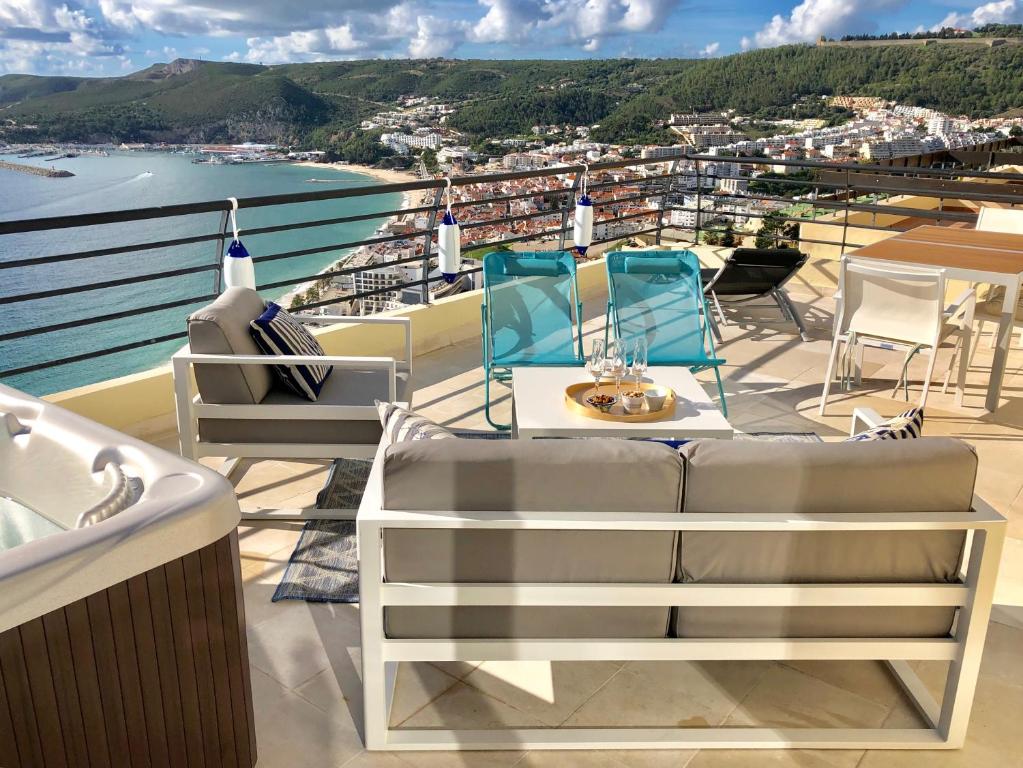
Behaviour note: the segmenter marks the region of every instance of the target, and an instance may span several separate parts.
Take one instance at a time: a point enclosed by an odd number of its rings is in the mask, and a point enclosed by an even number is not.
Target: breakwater
[[[13,163],[5,161],[0,161],[0,169],[13,171],[51,178],[62,178],[75,176],[71,171],[20,164]]]

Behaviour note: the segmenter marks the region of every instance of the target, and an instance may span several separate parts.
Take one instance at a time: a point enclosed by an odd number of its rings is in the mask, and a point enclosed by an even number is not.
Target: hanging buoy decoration
[[[445,281],[449,284],[453,283],[458,276],[461,263],[460,238],[460,230],[451,208],[451,179],[446,177],[446,209],[438,229],[438,260],[439,268]]]
[[[583,163],[584,169],[581,182],[581,195],[577,201],[574,214],[574,229],[573,238],[575,245],[575,249],[580,256],[585,256],[587,249],[592,242],[593,224],[593,206],[592,201],[588,194],[588,165]]]
[[[224,260],[223,273],[225,287],[243,287],[255,290],[256,286],[253,260],[240,239],[240,233],[237,222],[238,198],[230,197],[229,201],[232,205],[230,216],[233,233],[233,239],[229,246]]]

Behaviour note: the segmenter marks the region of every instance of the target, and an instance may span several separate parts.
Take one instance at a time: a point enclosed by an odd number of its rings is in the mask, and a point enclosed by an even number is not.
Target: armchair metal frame
[[[379,416],[375,405],[289,404],[209,404],[202,401],[200,393],[193,394],[192,365],[233,365],[326,364],[340,370],[384,370],[387,374],[387,389],[380,392],[380,399],[394,400],[397,394],[396,375],[398,371],[412,372],[411,319],[403,317],[392,318],[324,315],[315,317],[316,322],[332,325],[347,323],[401,326],[404,331],[404,358],[344,356],[197,354],[184,349],[172,356],[176,411],[181,455],[196,461],[204,457],[226,457],[217,470],[228,479],[237,470],[242,459],[373,458],[377,444],[325,443],[227,443],[204,441],[199,436],[198,419],[224,419],[282,421],[362,420],[375,421]],[[354,519],[356,509],[276,509],[242,513],[243,519]]]

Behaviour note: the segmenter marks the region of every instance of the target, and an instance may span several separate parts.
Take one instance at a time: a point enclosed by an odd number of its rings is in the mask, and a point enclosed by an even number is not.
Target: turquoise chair
[[[626,340],[644,336],[648,344],[648,362],[650,366],[686,366],[693,372],[713,368],[719,389],[722,411],[727,417],[727,407],[719,369],[726,361],[716,357],[708,323],[700,317],[708,317],[702,285],[699,261],[692,251],[652,251],[643,253],[631,252],[611,252],[606,257],[609,295],[605,339],[613,325],[615,338]]]
[[[483,258],[482,342],[485,377],[485,413],[487,421],[496,429],[505,430],[511,426],[493,422],[490,413],[490,380],[509,381],[512,368],[523,366],[575,366],[583,364],[581,319],[582,309],[579,295],[575,260],[569,252],[491,252]]]

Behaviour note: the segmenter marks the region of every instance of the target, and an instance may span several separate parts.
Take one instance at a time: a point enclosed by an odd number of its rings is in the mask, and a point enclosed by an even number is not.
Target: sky
[[[123,74],[180,57],[273,64],[287,62],[349,59],[448,57],[452,58],[553,59],[639,57],[713,57],[749,49],[816,40],[819,35],[919,31],[946,26],[971,27],[986,23],[1023,23],[1023,0],[962,1],[935,0],[659,0],[0,0],[0,74],[19,73],[107,76]]]

